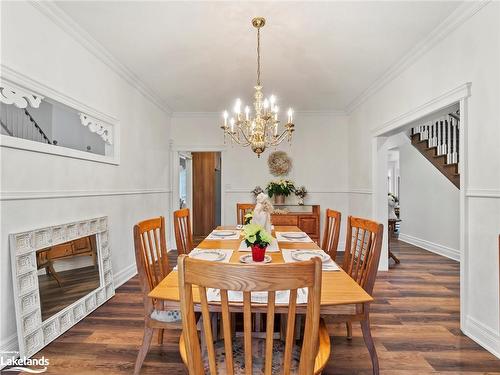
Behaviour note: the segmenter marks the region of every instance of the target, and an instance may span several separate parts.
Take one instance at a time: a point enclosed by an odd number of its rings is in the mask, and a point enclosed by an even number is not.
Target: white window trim
[[[14,70],[2,64],[1,67],[0,80],[25,89],[30,92],[34,92],[39,95],[66,105],[74,109],[76,113],[83,113],[107,125],[112,128],[113,143],[111,155],[103,155],[95,154],[66,147],[53,145],[6,135],[0,135],[0,147],[4,147],[60,156],[114,165],[120,165],[120,127],[119,122],[115,117],[101,112],[81,102],[77,99],[69,96],[36,80]]]

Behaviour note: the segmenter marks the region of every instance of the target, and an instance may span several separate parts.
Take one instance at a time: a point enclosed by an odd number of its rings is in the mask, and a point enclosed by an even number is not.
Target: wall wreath
[[[268,163],[269,169],[271,174],[275,176],[282,176],[287,175],[290,171],[292,167],[292,161],[290,157],[285,152],[281,151],[276,151],[271,153],[268,159]]]

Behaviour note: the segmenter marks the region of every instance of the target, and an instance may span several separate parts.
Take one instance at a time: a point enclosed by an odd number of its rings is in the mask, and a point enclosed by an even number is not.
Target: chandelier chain
[[[260,78],[260,28],[258,28],[257,31],[257,85],[259,86],[261,85]]]

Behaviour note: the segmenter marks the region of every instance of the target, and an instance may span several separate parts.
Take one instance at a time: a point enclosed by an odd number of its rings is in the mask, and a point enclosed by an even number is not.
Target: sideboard
[[[273,225],[278,226],[282,225],[285,226],[296,226],[309,235],[313,241],[319,244],[320,240],[320,205],[274,205],[275,210],[282,213],[276,213],[272,214],[271,219]]]

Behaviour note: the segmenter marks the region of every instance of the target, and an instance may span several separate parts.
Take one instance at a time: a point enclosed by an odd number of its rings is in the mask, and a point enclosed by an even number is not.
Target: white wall
[[[347,173],[347,116],[325,113],[297,113],[294,119],[296,126],[291,146],[285,142],[277,148],[287,152],[292,159],[293,167],[288,177],[298,185],[304,185],[309,192],[305,200],[306,204],[321,204],[321,222],[326,207],[338,210],[347,218],[348,210]],[[227,144],[223,153],[222,169],[223,189],[223,209],[222,222],[229,225],[236,223],[236,202],[253,202],[253,197],[250,192],[257,184],[264,188],[269,180],[277,178],[268,173],[267,158],[274,149],[266,150],[259,159],[250,148]],[[172,119],[172,136],[174,147],[184,151],[198,151],[204,147],[223,146],[223,134],[220,128],[221,114],[176,114]],[[296,203],[296,196],[290,196],[287,202]],[[341,241],[343,244],[344,232],[341,233]]]
[[[459,260],[460,223],[459,202],[460,197],[459,190],[411,144],[399,146],[401,183],[400,200],[400,206],[401,230],[400,239],[454,259]]]
[[[15,350],[17,341],[8,238],[8,234],[55,224],[104,215],[109,217],[110,239],[115,282],[121,283],[133,274],[135,262],[132,235],[133,224],[139,220],[157,215],[169,215],[169,184],[168,165],[169,161],[170,117],[153,104],[112,69],[81,45],[32,5],[16,2],[1,2],[1,60],[3,64],[105,113],[119,119],[121,131],[121,162],[119,166],[1,147],[0,152],[1,161],[0,292],[0,350]],[[29,48],[23,47],[28,40]],[[59,198],[49,198],[55,194]]]
[[[471,96],[468,101],[468,128],[467,132],[468,156],[464,190],[466,197],[465,216],[466,220],[465,239],[470,254],[462,266],[467,277],[466,290],[460,291],[466,299],[462,319],[462,330],[500,357],[499,283],[498,235],[500,231],[500,127],[498,123],[498,104],[500,100],[500,2],[490,2],[472,16],[465,19],[444,39],[433,44],[430,49],[367,99],[351,113],[349,121],[349,180],[351,189],[372,189],[372,132],[388,122],[467,82],[471,82]],[[372,212],[372,199],[366,195],[351,194],[350,199],[351,212]],[[472,2],[467,6],[476,6]]]

